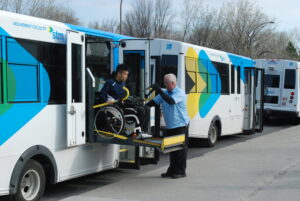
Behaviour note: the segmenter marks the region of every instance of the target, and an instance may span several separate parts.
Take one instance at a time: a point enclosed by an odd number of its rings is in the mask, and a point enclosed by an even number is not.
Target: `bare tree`
[[[0,0],[0,10],[8,10],[9,6],[9,2],[11,1],[8,0]]]
[[[131,8],[125,15],[125,19],[123,22],[124,26],[124,34],[139,37],[162,37],[167,38],[171,33],[173,16],[172,11],[170,0],[157,0],[153,1],[149,0],[134,0]]]
[[[172,13],[172,9],[170,0],[157,0],[155,1],[154,10],[153,23],[153,36],[156,37],[163,37],[165,38],[169,36],[170,34],[171,27],[172,23],[172,19],[174,16]]]
[[[131,10],[126,13],[125,16],[125,20],[123,21],[124,25],[124,33],[128,35],[139,37],[151,37],[151,21],[153,13],[153,5],[152,1],[142,0],[137,0],[133,2],[133,4]]]
[[[190,37],[191,33],[191,30],[193,25],[197,19],[199,14],[199,10],[201,10],[202,5],[202,1],[188,0],[184,0],[182,7],[181,13],[180,18],[181,16],[181,21],[179,30],[180,34],[180,40],[186,42],[188,37]]]
[[[0,7],[1,9],[17,13],[33,16],[59,21],[72,24],[80,24],[79,18],[76,17],[75,13],[68,5],[65,1],[57,3],[55,0],[0,0]]]
[[[227,24],[227,28],[224,34],[227,34],[228,39],[228,43],[225,50],[244,55],[251,57],[256,55],[256,50],[260,47],[264,47],[262,43],[267,42],[263,40],[269,39],[266,36],[272,32],[271,26],[274,22],[274,20],[269,18],[267,15],[262,12],[260,8],[256,6],[256,4],[251,2],[248,0],[238,0],[240,1],[235,1],[228,4],[223,4],[221,11],[225,21]]]
[[[100,23],[97,21],[92,22],[88,24],[88,27],[95,29],[96,29],[100,30],[114,33],[118,33],[119,31],[119,22],[118,24],[117,20],[113,19],[105,19]]]

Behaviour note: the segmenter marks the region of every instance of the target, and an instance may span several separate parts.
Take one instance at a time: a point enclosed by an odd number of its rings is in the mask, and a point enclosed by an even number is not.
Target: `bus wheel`
[[[43,168],[41,164],[34,160],[29,160],[26,165],[25,165],[19,178],[18,185],[17,193],[16,194],[12,196],[12,200],[15,201],[35,201],[39,200],[42,196],[44,192],[45,186],[45,173]]]
[[[208,147],[212,147],[216,144],[218,137],[218,129],[215,123],[211,125],[209,129],[208,136],[208,137],[205,142],[205,145]]]

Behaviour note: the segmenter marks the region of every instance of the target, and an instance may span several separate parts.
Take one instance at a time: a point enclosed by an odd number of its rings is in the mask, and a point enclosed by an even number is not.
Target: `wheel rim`
[[[123,129],[124,125],[124,122],[122,114],[118,109],[112,106],[108,106],[100,109],[97,113],[95,117],[94,125],[97,133],[105,138],[110,139],[114,137],[112,136],[107,136],[103,134],[99,131],[98,130],[109,132],[114,132],[112,133],[120,134]]]
[[[41,182],[41,180],[40,176],[37,171],[33,170],[28,170],[24,175],[21,181],[21,192],[24,199],[29,201],[34,199],[37,195],[39,191]]]
[[[210,129],[210,139],[213,145],[216,141],[217,139],[217,130],[215,126],[211,126],[213,127]]]

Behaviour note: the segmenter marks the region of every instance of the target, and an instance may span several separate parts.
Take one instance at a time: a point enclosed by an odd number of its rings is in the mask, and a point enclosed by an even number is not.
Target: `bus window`
[[[66,46],[64,45],[58,44],[42,43],[40,47],[40,56],[39,60],[44,66],[49,76],[51,86],[49,104],[66,104]]]
[[[72,44],[72,102],[74,99],[75,103],[82,102],[82,69],[81,71],[82,63],[82,58],[81,45],[76,44]]]
[[[198,65],[200,77],[203,80],[197,80],[197,92],[200,93],[208,93],[208,91],[211,92],[209,89],[209,80],[210,78],[208,72],[208,65],[209,65],[207,60],[198,60]]]
[[[195,58],[187,57],[185,59],[185,84],[186,94],[193,93],[197,92],[196,91],[196,82],[197,84],[196,75],[196,62],[197,60]]]
[[[294,69],[286,69],[285,71],[285,75],[284,88],[287,89],[295,89],[295,79],[296,73]]]
[[[100,91],[102,88],[106,80],[110,78],[111,68],[111,64],[110,60],[111,56],[111,50],[110,52],[111,47],[110,42],[106,41],[103,39],[98,37],[94,37],[88,36],[86,40],[87,41],[86,46],[86,66],[90,68],[96,80],[96,91]]]
[[[164,86],[164,82],[163,81],[164,75],[171,73],[175,74],[177,78],[178,64],[178,56],[176,55],[162,55],[161,66],[160,83],[161,86]]]
[[[235,66],[233,65],[231,65],[231,94],[234,94],[235,92]]]
[[[240,94],[241,92],[241,70],[240,66],[237,66],[237,94]]]
[[[279,88],[280,82],[280,76],[278,75],[274,75],[266,74],[265,76],[264,83],[265,87],[275,88]]]
[[[2,40],[0,35],[0,103],[3,103],[2,94],[3,93],[2,90],[3,90],[2,87],[2,74],[3,66],[2,62],[3,64],[2,53]]]
[[[42,42],[22,40],[16,39],[19,44],[24,48],[40,62],[46,70],[49,76],[51,87],[50,93],[50,97],[48,103],[51,104],[66,104],[66,45],[57,44]]]
[[[40,86],[39,79],[39,68],[37,58],[38,51],[37,48],[37,44],[30,42],[26,42],[26,48],[15,40],[11,38],[7,38],[7,56],[8,60],[7,81],[7,101],[16,103],[23,102],[36,102],[40,101],[39,96],[40,98],[39,84]]]
[[[220,79],[221,83],[221,86],[219,86],[218,85],[218,89],[220,89],[219,87],[221,87],[220,93],[223,94],[229,94],[229,65],[227,64],[217,62],[213,62],[213,63],[217,70],[219,74],[221,81]]]
[[[270,96],[266,95],[265,97],[264,95],[264,103],[277,104],[278,104],[278,96]]]

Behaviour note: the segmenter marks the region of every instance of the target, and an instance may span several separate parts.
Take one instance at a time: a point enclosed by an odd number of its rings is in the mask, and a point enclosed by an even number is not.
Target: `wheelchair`
[[[115,101],[113,104],[109,104],[105,103],[93,107],[96,109],[94,121],[94,126],[96,133],[104,138],[109,139],[114,138],[113,134],[121,135],[126,137],[131,136],[135,134],[137,138],[142,134],[141,118],[138,113],[140,109],[144,107],[144,100],[140,98],[134,97],[129,97],[129,93],[128,89],[123,89],[127,92],[127,96],[120,102]],[[147,115],[146,113],[143,115]]]

